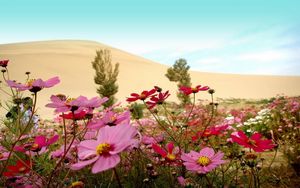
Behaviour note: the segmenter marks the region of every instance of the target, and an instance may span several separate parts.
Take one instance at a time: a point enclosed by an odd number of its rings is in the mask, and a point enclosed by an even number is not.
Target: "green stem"
[[[180,145],[177,141],[173,136],[161,122],[149,108],[147,108],[147,106],[145,102],[146,101],[142,101],[144,102],[144,104],[148,110],[155,119],[159,126],[163,129],[164,129],[164,130],[170,137],[179,147]]]
[[[62,157],[56,165],[52,171],[50,175],[49,180],[47,186],[47,188],[51,187],[50,186],[50,184],[55,172],[65,158],[67,154],[71,148],[74,141],[75,141],[76,135],[76,125],[77,125],[76,121],[73,121],[74,125],[73,126],[73,137],[70,143],[70,144]]]
[[[118,183],[119,188],[120,188],[124,187],[122,185],[118,174],[116,168],[113,168],[114,173]]]
[[[14,149],[17,144],[21,139],[21,138],[30,124],[31,121],[33,117],[34,113],[37,100],[37,93],[34,93],[34,98],[33,109],[30,117],[28,122],[27,123],[27,124],[23,130],[21,132],[19,136],[16,140],[12,145],[12,147],[9,152],[9,154],[3,167],[1,171],[0,175],[1,177],[6,168],[8,164],[10,158],[12,154]]]
[[[207,124],[206,124],[202,133],[200,137],[201,139],[205,131],[210,124],[214,116],[214,105],[212,105],[211,115],[209,120]],[[213,102],[213,94],[211,94],[212,104]]]

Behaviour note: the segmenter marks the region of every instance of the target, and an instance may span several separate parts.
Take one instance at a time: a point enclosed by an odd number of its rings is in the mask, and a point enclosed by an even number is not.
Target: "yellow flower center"
[[[73,182],[71,185],[72,188],[78,187],[77,188],[85,186],[84,185],[84,183],[80,181],[75,181],[77,182]]]
[[[1,152],[0,155],[0,159],[4,158],[4,156]]]
[[[117,119],[115,115],[114,115],[110,117],[110,122],[113,122]]]
[[[204,135],[208,136],[209,135],[211,134],[211,131],[207,130],[205,132],[204,130]]]
[[[68,104],[74,100],[76,99],[74,98],[68,98],[66,101],[67,105]]]
[[[111,148],[110,144],[104,143],[99,144],[96,148],[96,151],[98,155],[107,154],[111,149]]]
[[[39,148],[39,144],[35,143],[33,145],[32,143],[31,149],[34,150],[35,150]]]
[[[35,80],[36,79],[31,79],[27,81],[27,85],[29,86],[33,86],[32,85]]]
[[[176,156],[173,154],[168,153],[166,157],[167,158],[172,161],[176,159]]]
[[[145,100],[146,99],[146,95],[145,94],[141,94],[139,98],[142,100]]]
[[[18,169],[20,173],[24,172],[26,169],[26,167],[22,166],[24,167],[21,167]]]
[[[197,163],[202,166],[206,166],[210,164],[211,162],[211,161],[208,157],[204,156],[202,156],[198,158]]]

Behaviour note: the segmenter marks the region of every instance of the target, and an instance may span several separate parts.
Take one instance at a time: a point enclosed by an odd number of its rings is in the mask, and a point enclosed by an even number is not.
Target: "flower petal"
[[[211,148],[206,147],[202,149],[199,154],[202,156],[207,156],[205,157],[212,158],[213,157],[215,153],[213,149]]]
[[[97,173],[113,168],[120,162],[120,159],[119,155],[111,155],[107,157],[100,156],[99,158],[92,168],[92,173],[96,174]]]
[[[89,165],[98,160],[99,157],[95,157],[95,158],[89,160],[83,161],[81,161],[77,163],[71,165],[70,168],[70,169],[75,170],[79,170],[83,168],[88,165]]]

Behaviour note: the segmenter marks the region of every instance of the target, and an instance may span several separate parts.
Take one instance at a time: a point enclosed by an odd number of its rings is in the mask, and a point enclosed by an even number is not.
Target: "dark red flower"
[[[250,138],[247,137],[243,131],[239,131],[235,134],[233,134],[231,135],[232,141],[238,143],[238,144],[247,148],[250,148],[257,152],[262,152],[269,149],[271,149],[276,146],[275,145],[272,141],[273,140],[266,140],[268,139],[262,140],[261,137],[262,135],[258,133],[254,133]]]
[[[156,105],[163,104],[164,101],[170,96],[169,91],[164,92],[166,93],[160,92],[157,97],[157,95],[151,97],[150,100],[151,101],[145,102],[148,104],[148,108],[151,109]]]
[[[210,88],[208,86],[204,86],[200,87],[202,86],[200,85],[196,86],[195,88],[183,86],[180,87],[179,90],[186,95],[190,95],[192,93],[198,93],[200,91],[206,91]]]
[[[7,177],[15,176],[21,174],[25,174],[29,172],[30,170],[30,162],[29,160],[22,162],[24,161],[18,160],[16,164],[17,165],[13,165],[7,166],[7,171],[2,174]]]
[[[138,100],[142,100],[143,101],[149,97],[155,96],[153,94],[158,90],[155,88],[149,91],[146,91],[146,90],[141,93],[142,94],[132,93],[130,98],[126,98],[128,99],[125,101],[129,102],[133,102]]]
[[[0,66],[5,68],[6,66],[7,68],[7,65],[9,61],[10,60],[0,60]]]
[[[192,140],[195,141],[199,139],[200,137],[204,138],[202,137],[207,137],[220,135],[230,126],[227,124],[219,126],[215,126],[205,129],[207,130],[197,132],[197,135],[192,137]]]
[[[83,111],[78,112],[80,113],[74,113],[70,112],[66,114],[61,115],[59,116],[65,119],[76,120],[81,120],[86,118],[87,112]]]

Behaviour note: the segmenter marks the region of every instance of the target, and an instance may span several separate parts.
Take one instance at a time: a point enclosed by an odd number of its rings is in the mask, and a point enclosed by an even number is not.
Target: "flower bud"
[[[145,178],[143,181],[144,183],[148,183],[150,181],[149,178]]]
[[[210,89],[209,88],[208,93],[211,94],[215,93],[215,90],[214,89]]]
[[[146,166],[147,170],[153,170],[154,168],[152,164],[150,163],[149,162]]]
[[[158,172],[154,171],[153,170],[150,174],[150,177],[154,179],[158,177],[159,176]]]

